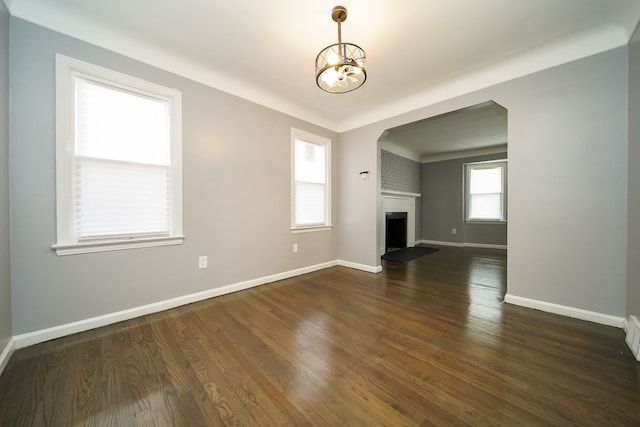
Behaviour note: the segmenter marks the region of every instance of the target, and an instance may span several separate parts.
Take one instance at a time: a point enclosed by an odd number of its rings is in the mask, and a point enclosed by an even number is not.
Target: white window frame
[[[464,202],[463,215],[465,222],[469,223],[480,224],[484,223],[486,224],[507,223],[507,200],[508,196],[507,185],[507,167],[508,163],[507,159],[500,159],[498,160],[493,160],[468,163],[463,164],[463,179],[464,187],[463,192]],[[493,168],[496,167],[501,167],[502,171],[501,175],[502,179],[502,210],[500,219],[492,219],[488,218],[482,219],[469,218],[469,210],[471,194],[469,192],[470,169]]]
[[[331,139],[323,137],[298,129],[292,128],[291,131],[291,229],[292,233],[298,233],[330,230],[332,228],[331,217]],[[295,140],[300,140],[324,147],[325,151],[325,200],[324,207],[325,211],[324,215],[325,223],[308,225],[298,225],[295,221],[295,208],[296,204],[295,195],[296,184],[295,175]]]
[[[63,255],[181,244],[185,237],[182,231],[182,123],[181,92],[69,57],[56,53],[56,184],[57,242],[51,246],[58,255]],[[171,229],[168,236],[144,237],[139,236],[126,238],[89,241],[78,241],[75,230],[74,194],[75,190],[75,85],[76,77],[88,79],[113,87],[123,89],[168,102],[170,113],[171,133],[170,137],[171,151]]]

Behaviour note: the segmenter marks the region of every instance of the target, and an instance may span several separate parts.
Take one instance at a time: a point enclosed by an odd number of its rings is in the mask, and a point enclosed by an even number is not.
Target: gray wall
[[[377,142],[386,129],[491,100],[508,109],[508,129],[509,153],[508,292],[513,295],[623,317],[626,311],[627,275],[627,205],[628,107],[627,103],[628,61],[627,47],[622,47],[434,104],[414,111],[341,134],[339,138],[340,193],[339,206],[341,229],[338,252],[340,259],[372,266],[379,265],[377,222],[379,214],[379,173],[368,180],[358,180],[358,170],[376,170],[380,163]]]
[[[455,243],[471,243],[497,245],[507,245],[507,223],[491,224],[480,224],[468,223],[464,222],[463,202],[464,198],[463,189],[463,163],[507,158],[507,153],[488,155],[426,163],[422,164],[423,240],[430,240]],[[456,235],[452,234],[452,228],[456,228]]]
[[[640,217],[640,82],[640,30],[636,29],[630,45],[629,98],[629,147],[628,160],[629,164],[628,187],[628,209],[629,227],[628,232],[627,307],[627,315],[634,315],[640,318],[640,262]]]
[[[420,194],[422,190],[421,167],[421,163],[408,159],[385,150],[381,150],[381,189],[386,190],[400,191]],[[416,198],[415,234],[416,240],[422,239],[422,205],[421,198]]]
[[[295,127],[334,139],[332,179],[335,184],[338,176],[336,134],[310,124],[197,83],[12,17],[10,44],[11,129],[10,134],[12,156],[11,181],[11,229],[13,332],[19,334],[64,324],[189,294],[334,260],[338,257],[336,230],[293,235],[290,230],[290,128]],[[183,203],[185,241],[182,245],[58,257],[50,246],[55,240],[55,115],[54,56],[56,52],[183,91]],[[198,255],[208,255],[209,268],[198,270]],[[337,218],[337,197],[333,192],[334,224]],[[299,243],[299,253],[292,253],[292,243]]]
[[[0,353],[4,350],[12,335],[11,312],[10,255],[9,230],[9,181],[8,168],[9,124],[9,96],[8,92],[9,82],[9,43],[10,21],[8,13],[2,1],[0,1]]]

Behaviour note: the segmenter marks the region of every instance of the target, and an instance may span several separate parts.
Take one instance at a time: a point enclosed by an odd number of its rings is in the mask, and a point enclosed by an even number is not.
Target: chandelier
[[[347,17],[347,9],[342,6],[335,6],[332,11],[331,17],[338,25],[338,43],[328,46],[319,53],[316,58],[316,83],[323,90],[330,93],[344,93],[352,91],[361,86],[366,81],[366,71],[365,64],[366,56],[364,50],[355,44],[347,43],[342,43],[341,30],[341,23],[345,21]]]

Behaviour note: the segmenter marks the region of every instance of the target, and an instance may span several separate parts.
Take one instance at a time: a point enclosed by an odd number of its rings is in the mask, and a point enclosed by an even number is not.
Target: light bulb
[[[322,81],[328,85],[333,86],[338,79],[338,76],[339,78],[337,71],[333,68],[331,68],[326,70],[326,71],[322,73]]]
[[[327,57],[327,64],[331,65],[335,65],[338,64],[340,57],[339,59],[339,55],[334,52],[331,52]]]

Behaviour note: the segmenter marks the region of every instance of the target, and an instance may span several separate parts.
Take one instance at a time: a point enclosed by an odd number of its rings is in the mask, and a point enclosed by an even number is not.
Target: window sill
[[[323,231],[327,231],[331,230],[333,226],[331,225],[324,225],[320,226],[315,226],[303,227],[291,228],[291,232],[295,234],[296,233],[303,233],[312,232]]]
[[[468,220],[468,219],[464,221],[469,224],[497,224],[495,225],[503,224],[507,224],[507,220]]]
[[[56,252],[58,256],[73,255],[78,254],[100,252],[122,250],[134,249],[146,247],[151,247],[175,245],[181,245],[186,237],[184,235],[176,236],[155,238],[141,239],[122,241],[122,240],[106,242],[105,241],[97,242],[90,242],[70,244],[55,244],[51,246]]]

